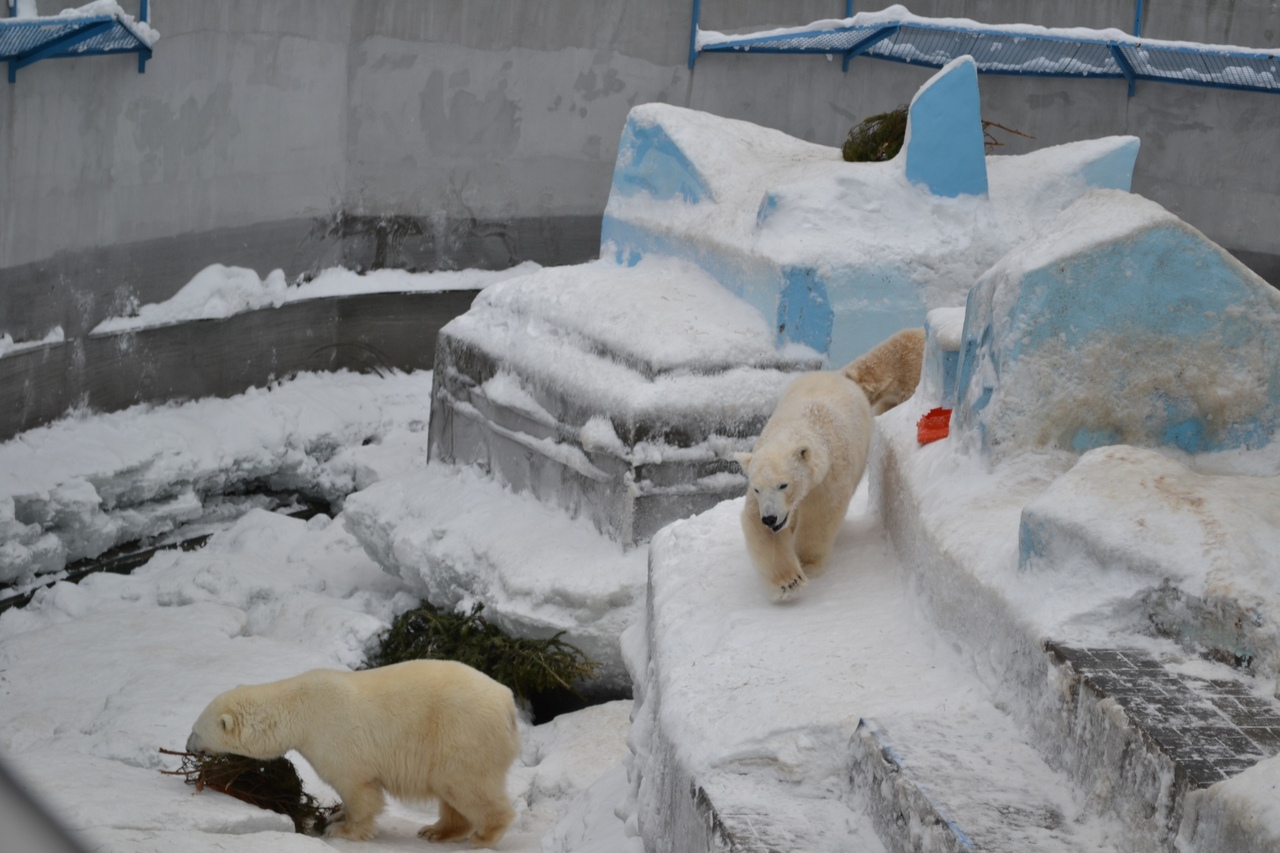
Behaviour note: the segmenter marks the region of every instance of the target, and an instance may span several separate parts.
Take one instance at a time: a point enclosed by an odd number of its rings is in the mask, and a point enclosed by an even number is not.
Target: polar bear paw
[[[779,581],[776,589],[778,601],[787,601],[802,588],[806,585],[807,579],[802,572],[797,572],[795,575],[787,579]]]
[[[325,832],[326,836],[342,838],[355,841],[363,841],[370,840],[374,834],[374,828],[372,822],[362,825],[342,819],[330,823]]]

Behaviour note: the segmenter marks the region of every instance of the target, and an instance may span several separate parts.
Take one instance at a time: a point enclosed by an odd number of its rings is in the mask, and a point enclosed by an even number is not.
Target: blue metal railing
[[[83,16],[17,17],[17,0],[8,0],[9,18],[0,18],[0,61],[7,61],[9,83],[15,83],[18,70],[43,59],[126,53],[138,53],[138,73],[144,73],[146,63],[152,55],[149,27],[137,27],[121,14]],[[149,19],[149,0],[141,0],[138,21],[145,26]]]
[[[690,43],[690,69],[700,52],[841,54],[845,71],[853,57],[862,56],[939,68],[959,56],[972,55],[979,73],[1036,76],[1125,79],[1133,96],[1136,81],[1143,80],[1262,92],[1280,93],[1280,50],[1259,50],[1140,38],[1144,2],[1136,0],[1133,37],[1125,37],[1099,31],[1096,38],[1081,30],[1057,30],[1011,25],[959,25],[954,21],[942,23],[912,15],[893,16],[883,13],[847,17],[840,25],[813,29],[801,28],[735,36],[707,35],[697,27],[701,0],[694,0],[695,17]]]

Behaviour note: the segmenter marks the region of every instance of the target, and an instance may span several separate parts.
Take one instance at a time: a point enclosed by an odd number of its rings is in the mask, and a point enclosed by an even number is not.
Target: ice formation
[[[868,507],[852,510],[836,560],[792,607],[771,607],[754,590],[732,502],[663,529],[651,544],[647,621],[623,638],[639,704],[632,734],[632,807],[639,830],[654,850],[708,849],[741,841],[782,849],[873,849],[904,833],[916,849],[1077,849],[1081,846],[1153,851],[1201,837],[1218,849],[1272,849],[1278,839],[1272,822],[1249,817],[1258,802],[1237,783],[1227,797],[1209,785],[1238,774],[1274,778],[1277,654],[1275,550],[1280,543],[1276,398],[1276,295],[1265,283],[1187,225],[1143,198],[1075,181],[1073,195],[1028,228],[971,240],[958,255],[973,268],[944,299],[911,307],[927,329],[925,370],[915,398],[878,419]],[[762,274],[769,228],[841,184],[812,148],[760,133],[772,174],[746,156],[749,131],[648,106],[632,112],[604,228],[621,263],[663,253],[693,258],[782,327],[800,289],[832,308],[828,354],[838,353],[840,298],[817,270],[854,262],[864,231],[831,216],[845,244],[815,251],[822,229],[789,228],[791,258]],[[1115,144],[1087,163],[1068,150],[1040,151],[1052,174],[1110,173],[1134,148]],[[883,209],[924,198],[883,167],[858,173],[885,180],[865,198]],[[933,406],[956,407],[950,440],[919,446],[914,423]],[[778,174],[793,168],[815,177],[810,195],[777,193]],[[928,624],[899,608],[893,583],[907,583],[927,605]],[[981,210],[977,192],[950,203],[927,199],[930,211]],[[1105,668],[1113,664],[1165,692],[1142,694]],[[990,197],[1000,197],[1000,167],[989,157]],[[715,170],[720,145],[736,154],[732,169]],[[806,265],[793,255],[807,250],[823,260]],[[1005,789],[1002,781],[1016,765],[1020,782]],[[876,292],[845,279],[849,294]]]
[[[602,255],[627,264],[652,254],[690,259],[760,312],[782,341],[799,342],[827,355],[832,367],[844,364],[901,328],[922,325],[927,309],[960,305],[976,279],[1007,251],[1034,234],[1087,189],[1098,187],[1128,190],[1139,144],[1135,137],[1113,137],[1050,147],[1022,156],[987,156],[982,183],[987,193],[947,198],[911,181],[901,156],[885,163],[845,163],[838,149],[815,145],[766,128],[662,104],[634,107],[624,129],[602,228]],[[960,132],[951,121],[916,129],[916,145],[924,145],[932,135]]]
[[[1152,201],[1126,193],[1096,190],[1076,201],[1041,233],[1008,253],[977,282],[968,298],[956,418],[958,429],[976,434],[984,453],[1000,458],[1035,448],[1087,449],[1115,443],[1174,447],[1187,453],[1260,448],[1274,440],[1280,418],[1280,293],[1202,234]]]

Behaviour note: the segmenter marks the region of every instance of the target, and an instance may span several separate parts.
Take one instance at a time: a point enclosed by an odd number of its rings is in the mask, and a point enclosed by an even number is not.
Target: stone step
[[[1091,813],[1072,797],[1073,788],[1061,774],[1051,769],[1008,717],[989,707],[942,716],[893,718],[886,723],[863,719],[852,741],[852,787],[866,802],[880,838],[892,853],[966,853],[970,851],[1059,853],[1116,848],[1110,841],[1120,833],[1113,821]]]
[[[1089,789],[1109,788],[1117,794],[1111,808],[1131,823],[1150,824],[1156,834],[1170,840],[1181,830],[1188,794],[1232,778],[1263,760],[1280,753],[1280,702],[1257,691],[1248,676],[1224,672],[1211,679],[1179,674],[1142,649],[1085,647],[1050,641],[1046,644],[1063,700],[1061,721],[1065,746],[1057,757],[1060,765]]]

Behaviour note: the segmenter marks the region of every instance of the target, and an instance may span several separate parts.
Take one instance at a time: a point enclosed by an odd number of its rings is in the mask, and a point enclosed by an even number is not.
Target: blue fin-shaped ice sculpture
[[[976,67],[972,57],[962,56],[947,64],[917,92],[909,107],[906,137],[904,144],[906,177],[913,183],[923,184],[935,195],[953,197],[965,194],[987,195],[988,186]]]

